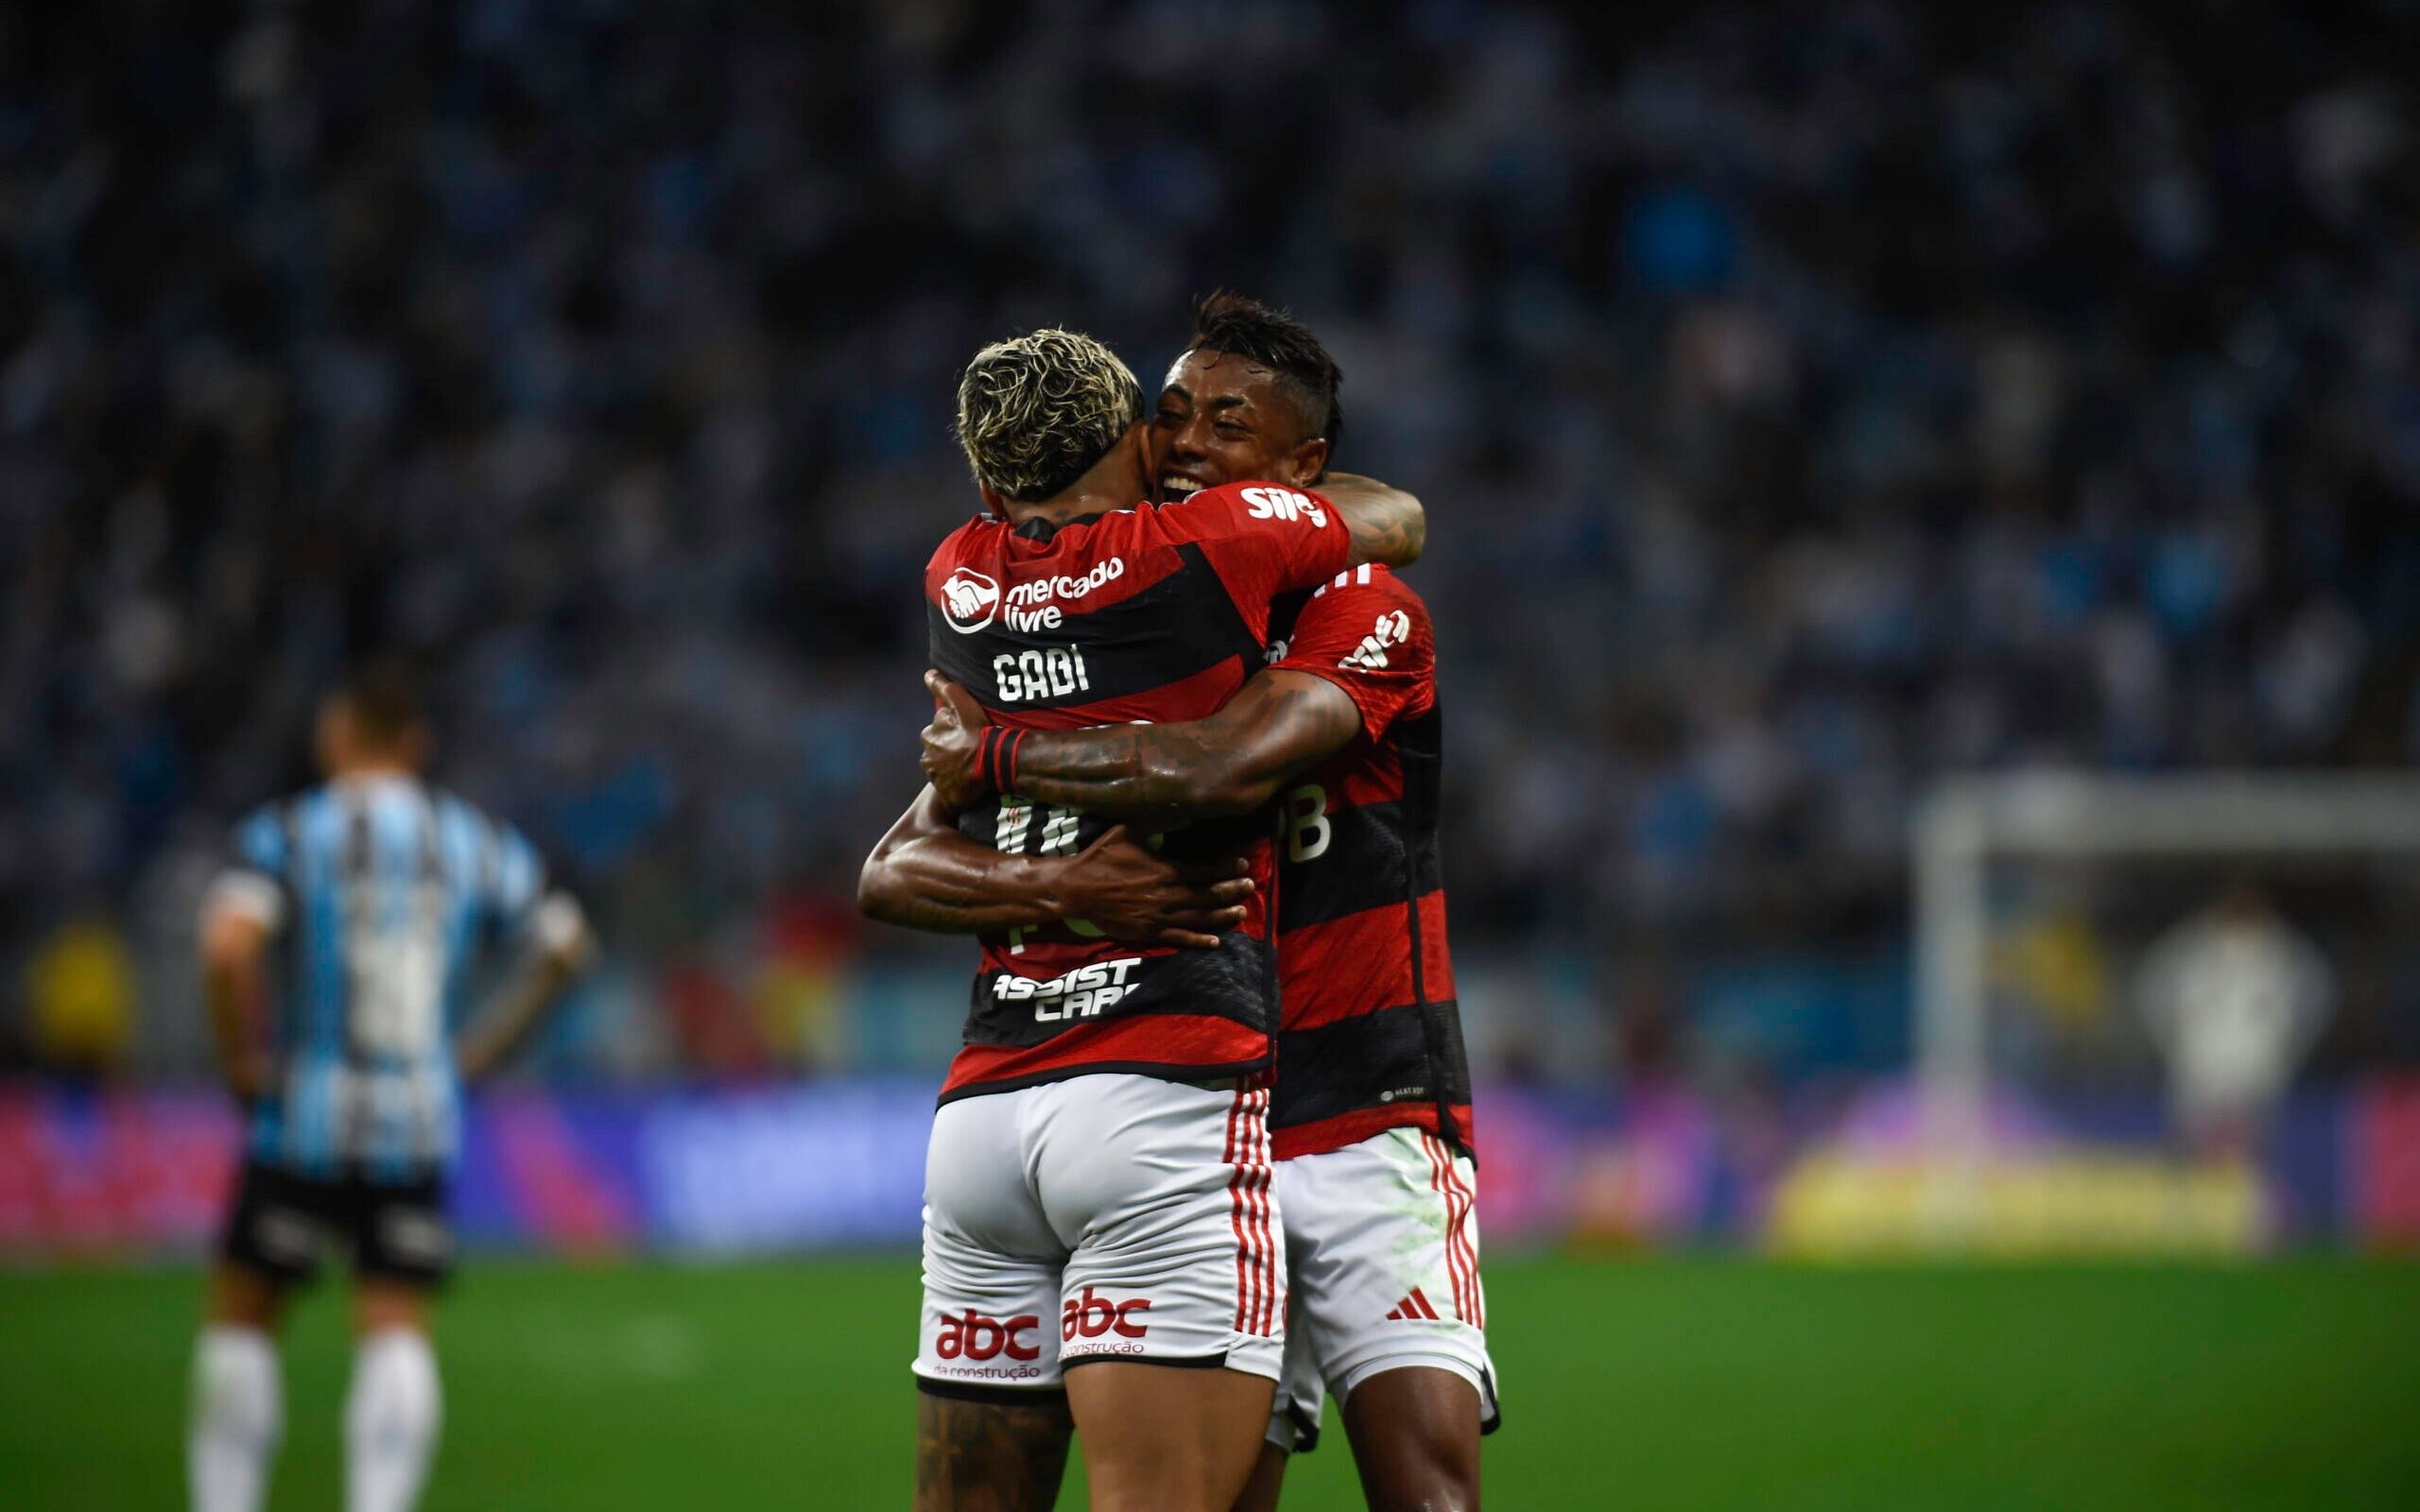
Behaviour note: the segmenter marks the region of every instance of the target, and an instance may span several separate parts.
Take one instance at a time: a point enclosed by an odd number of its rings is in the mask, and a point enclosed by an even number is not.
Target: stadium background
[[[2233,1258],[2317,1246],[2364,1255],[2420,1238],[2420,935],[2377,923],[2335,955],[2341,1007],[2250,1169],[2152,1177],[2157,1192],[2055,1163],[1999,1249],[2164,1254],[2161,1267],[1821,1268],[1611,1258],[1654,1247],[1826,1255],[1905,1248],[1890,1192],[1823,1185],[1841,1156],[1913,1159],[1908,818],[1934,780],[1971,770],[2408,769],[2420,752],[2420,167],[2409,7],[1799,7],[1228,6],[481,4],[98,5],[0,18],[0,1500],[14,1507],[166,1504],[199,1242],[233,1151],[191,970],[193,907],[233,815],[301,778],[310,699],[353,655],[400,647],[433,670],[443,781],[524,825],[591,907],[607,956],[510,1083],[477,1108],[462,1217],[485,1247],[442,1337],[456,1406],[430,1505],[568,1505],[894,1500],[906,1472],[905,1322],[917,1177],[928,1096],[957,1030],[964,950],[862,926],[849,904],[857,861],[912,791],[923,634],[914,575],[972,498],[944,425],[956,369],[981,340],[1053,321],[1109,338],[1149,380],[1184,340],[1187,297],[1223,284],[1293,305],[1346,368],[1344,461],[1422,493],[1451,724],[1446,851],[1489,1164],[1481,1200],[1512,1423],[1489,1464],[1515,1505],[2410,1505],[2420,1466],[2390,1415],[2420,1382],[2420,1283],[2398,1263]],[[2165,1118],[2114,942],[2064,917],[2008,956],[2007,993],[2120,1047],[2085,1064],[2038,1054],[2006,1092],[2025,1127],[2157,1153]],[[299,1391],[283,1505],[325,1493],[335,1440]],[[1341,1453],[1322,1453],[1298,1505],[1347,1494]],[[330,1356],[324,1307],[288,1354]]]

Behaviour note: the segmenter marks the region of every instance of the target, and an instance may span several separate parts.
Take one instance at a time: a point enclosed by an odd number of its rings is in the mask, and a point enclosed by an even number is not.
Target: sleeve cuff
[[[1353,675],[1342,669],[1312,662],[1299,662],[1289,659],[1272,664],[1268,670],[1305,674],[1317,677],[1338,687],[1354,704],[1365,733],[1374,741],[1381,738],[1391,717],[1380,709],[1374,708],[1370,699],[1364,696],[1366,689]]]
[[[275,933],[285,925],[285,902],[283,889],[268,877],[252,870],[232,869],[220,873],[209,885],[204,894],[202,909],[204,919],[226,913],[251,919],[268,933]]]
[[[532,914],[529,926],[532,937],[543,950],[558,954],[568,953],[584,938],[587,929],[583,912],[576,899],[567,893],[558,891],[547,896]]]

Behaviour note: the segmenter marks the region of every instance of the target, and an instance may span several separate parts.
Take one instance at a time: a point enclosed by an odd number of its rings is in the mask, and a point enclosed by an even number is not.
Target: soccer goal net
[[[1830,1181],[1806,1183],[1789,1221],[1818,1248],[1948,1247],[1999,1251],[2240,1251],[2278,1240],[2338,1236],[2355,1207],[2395,1202],[2396,1175],[2367,1156],[2411,1144],[2372,1107],[2379,1074],[2420,1057],[2420,777],[2352,774],[2129,776],[2031,774],[1955,779],[1935,790],[1917,811],[1911,831],[1915,1075],[1905,1141],[1886,1157],[1841,1147]]]

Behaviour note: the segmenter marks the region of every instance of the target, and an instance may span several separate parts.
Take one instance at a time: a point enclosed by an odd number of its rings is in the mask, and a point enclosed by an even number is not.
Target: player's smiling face
[[[1264,480],[1302,487],[1316,482],[1325,463],[1326,443],[1305,434],[1304,422],[1267,368],[1218,352],[1196,350],[1182,356],[1169,370],[1150,432],[1152,469],[1161,500],[1178,502],[1203,489],[1247,480]]]

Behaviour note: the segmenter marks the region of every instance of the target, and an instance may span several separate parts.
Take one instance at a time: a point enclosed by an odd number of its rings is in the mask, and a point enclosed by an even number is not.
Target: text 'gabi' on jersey
[[[931,664],[977,696],[998,725],[1037,730],[1199,719],[1216,711],[1263,663],[1272,599],[1322,582],[1346,565],[1351,535],[1333,507],[1316,495],[1257,483],[1206,490],[1179,505],[1144,505],[1054,525],[980,518],[952,534],[931,559],[925,578]],[[1166,835],[1162,848],[1172,856],[1243,855],[1257,887],[1243,921],[1214,949],[1182,951],[1113,942],[1081,922],[985,935],[961,1051],[942,1089],[942,1101],[1107,1070],[1191,1078],[1247,1074],[1270,1063],[1277,1017],[1277,983],[1267,908],[1273,882],[1269,818],[1264,815],[1191,826]],[[1110,827],[1072,809],[1032,804],[1010,793],[959,815],[960,833],[1010,854],[1073,855]]]

